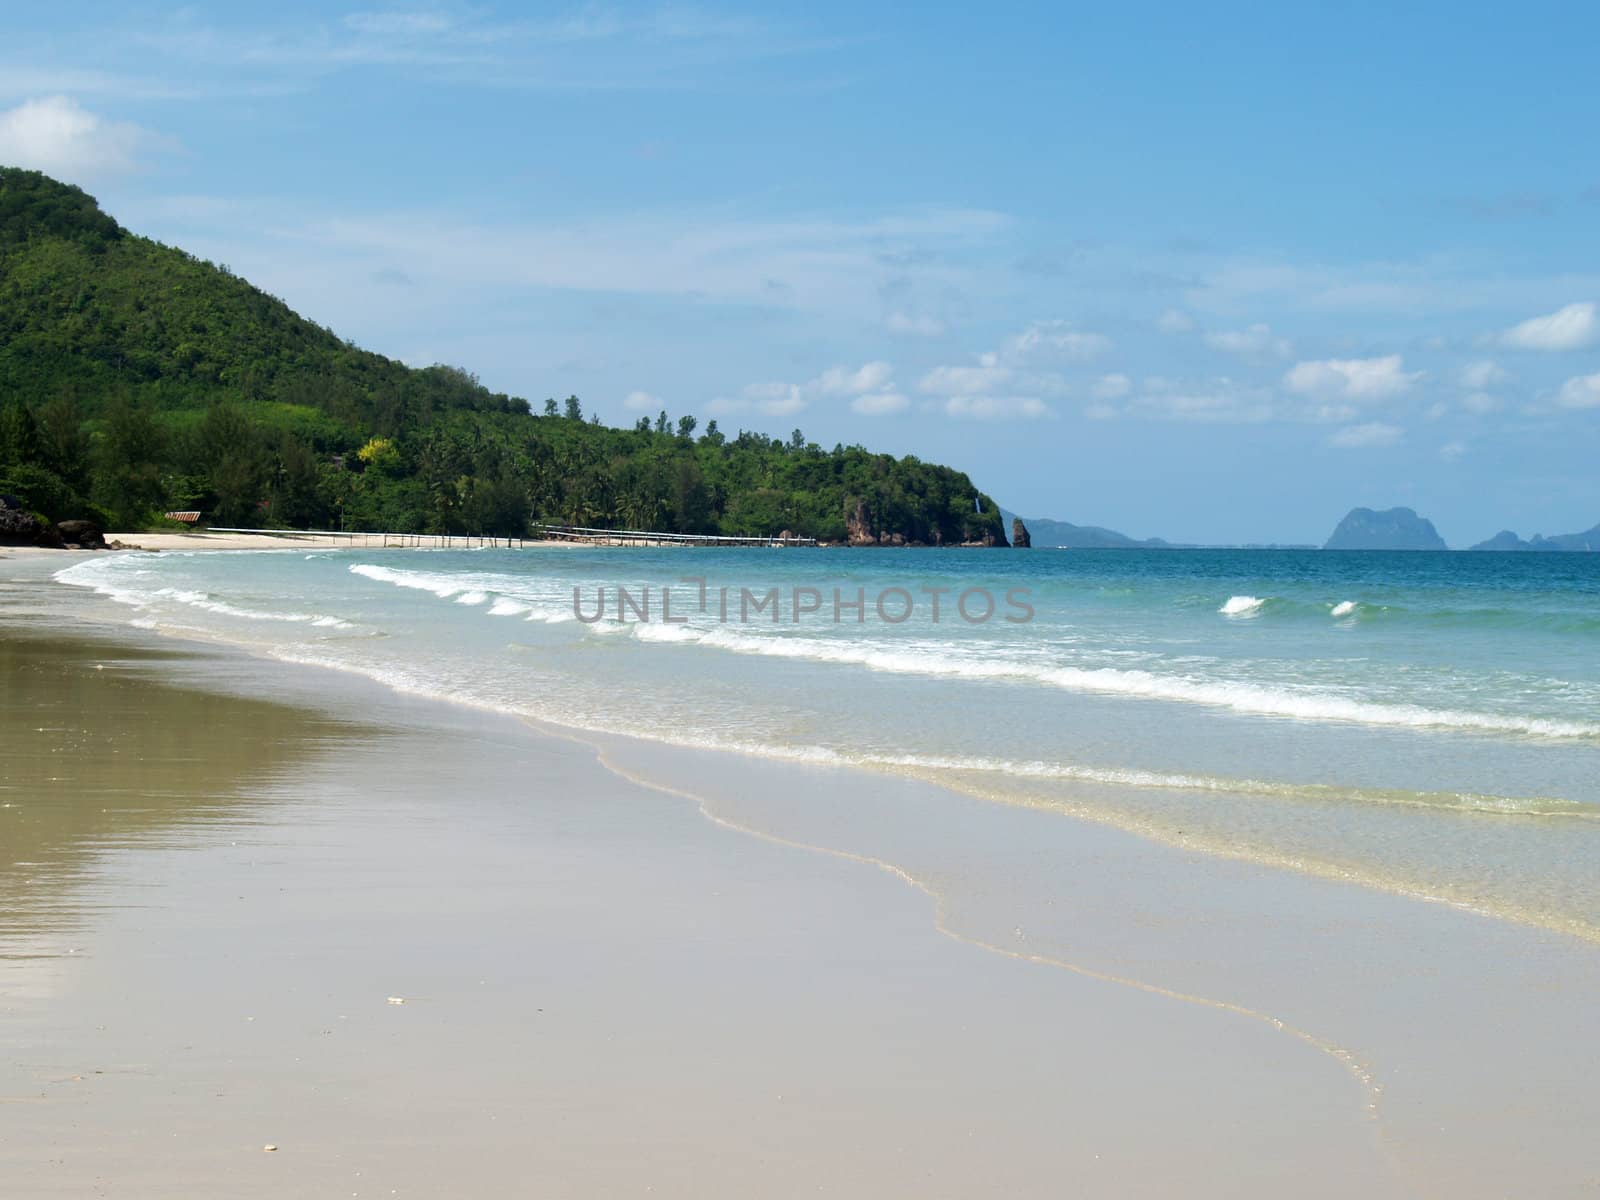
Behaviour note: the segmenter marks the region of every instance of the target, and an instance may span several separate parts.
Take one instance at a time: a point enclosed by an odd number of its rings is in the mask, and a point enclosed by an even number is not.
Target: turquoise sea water
[[[58,578],[109,597],[130,622],[229,641],[286,659],[360,672],[399,688],[576,727],[927,778],[992,802],[1045,807],[1193,849],[1440,900],[1600,941],[1600,558],[1581,555],[1415,554],[1240,551],[904,551],[552,549],[465,551],[288,551],[105,556],[71,566]],[[777,603],[748,611],[771,591]]]

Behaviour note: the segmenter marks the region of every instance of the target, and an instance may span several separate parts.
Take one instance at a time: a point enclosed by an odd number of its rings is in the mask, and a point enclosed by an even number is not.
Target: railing
[[[813,547],[819,544],[815,538],[786,537],[745,537],[610,529],[557,525],[535,525],[532,538],[497,537],[488,535],[434,534],[357,531],[307,530],[221,527],[211,526],[199,532],[269,536],[291,541],[330,539],[354,546],[460,548],[522,548],[542,540],[566,541],[600,545],[671,545],[704,546]]]
[[[478,535],[406,533],[375,531],[340,531],[221,527],[209,526],[199,533],[238,534],[275,537],[290,541],[329,539],[353,546],[372,547],[494,548],[518,548],[526,546],[532,539]]]
[[[751,537],[611,529],[558,525],[535,525],[535,534],[546,539],[577,541],[594,544],[787,547],[791,546],[815,546],[819,544],[815,538],[788,537]]]

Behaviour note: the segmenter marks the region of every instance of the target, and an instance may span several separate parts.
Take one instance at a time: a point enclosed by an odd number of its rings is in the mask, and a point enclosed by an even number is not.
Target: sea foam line
[[[960,657],[947,643],[908,650],[871,646],[859,642],[788,636],[754,636],[726,626],[703,630],[687,626],[664,626],[642,623],[632,626],[636,639],[649,642],[697,643],[737,653],[856,665],[879,672],[988,680],[1020,680],[1071,691],[1198,704],[1256,716],[1395,727],[1434,728],[1566,739],[1600,737],[1600,724],[1595,723],[1356,700],[1324,693],[1300,692],[1226,680],[1201,680],[1138,669],[1066,667],[995,657],[980,659]]]

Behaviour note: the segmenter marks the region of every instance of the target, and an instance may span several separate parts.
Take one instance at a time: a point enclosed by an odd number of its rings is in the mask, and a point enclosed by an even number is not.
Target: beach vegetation
[[[792,533],[829,541],[847,537],[847,515],[866,505],[876,526],[910,541],[948,544],[1001,535],[1000,511],[964,474],[946,467],[840,445],[827,452],[795,430],[786,441],[743,429],[733,436],[691,415],[644,417],[625,429],[606,426],[573,395],[544,401],[537,416],[526,400],[490,390],[472,372],[445,363],[418,369],[361,349],[222,267],[123,229],[80,190],[36,172],[0,167],[0,482],[53,520],[88,516],[124,529],[150,526],[167,510],[198,509],[214,525],[525,535],[538,523],[752,536]]]

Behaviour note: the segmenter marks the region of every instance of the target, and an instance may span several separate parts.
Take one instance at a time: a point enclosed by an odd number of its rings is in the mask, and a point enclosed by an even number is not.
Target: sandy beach
[[[1597,1167],[1585,1133],[1595,1100],[1567,1051],[1585,1023],[1569,997],[1596,994],[1593,963],[1566,943],[1438,907],[1195,856],[1051,814],[999,808],[924,785],[573,734],[436,702],[407,699],[367,681],[130,630],[94,598],[50,584],[45,557],[16,557],[0,590],[0,736],[7,764],[0,804],[0,1172],[14,1196],[1057,1196],[1581,1195]],[[1052,887],[1059,929],[1018,927],[988,882],[992,873]]]

